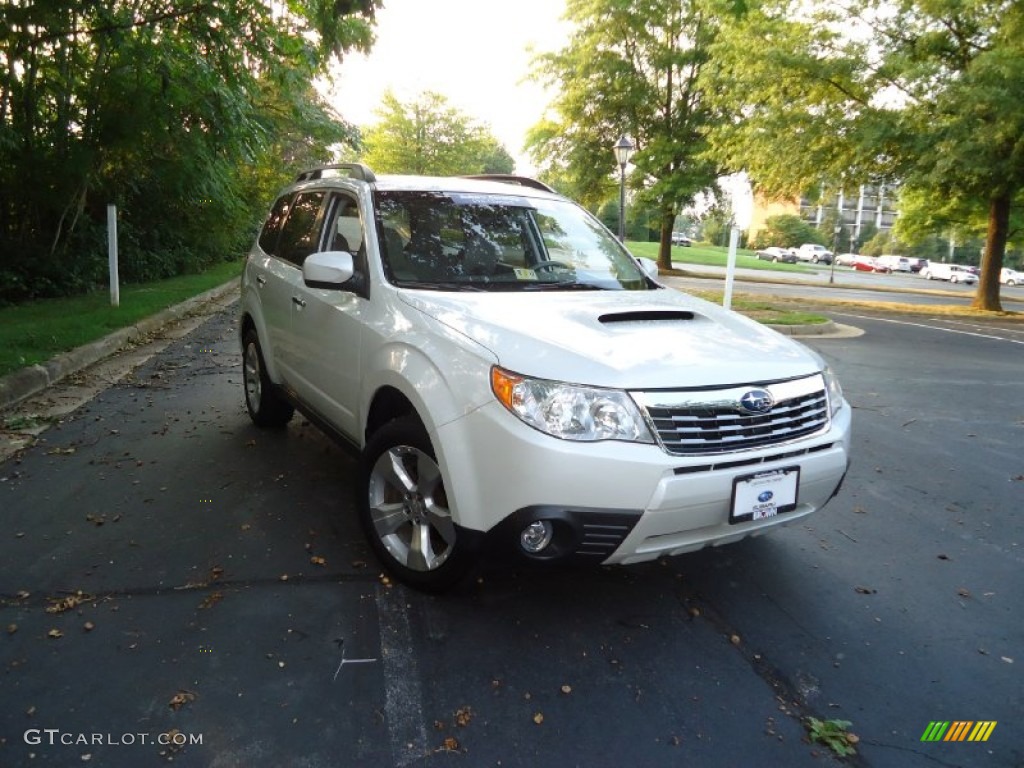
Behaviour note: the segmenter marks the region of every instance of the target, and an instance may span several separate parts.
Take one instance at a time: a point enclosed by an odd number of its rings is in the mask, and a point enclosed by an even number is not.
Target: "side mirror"
[[[326,251],[312,254],[306,258],[303,264],[303,277],[306,284],[311,287],[320,288],[336,288],[351,279],[354,273],[354,266],[352,254],[342,251]]]
[[[658,265],[655,260],[645,257],[637,257],[637,260],[645,273],[650,277],[657,278],[659,273]]]

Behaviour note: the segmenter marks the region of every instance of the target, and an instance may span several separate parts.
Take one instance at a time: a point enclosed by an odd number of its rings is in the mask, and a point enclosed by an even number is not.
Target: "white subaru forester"
[[[356,447],[363,459],[357,506],[370,543],[383,564],[398,578],[420,589],[442,590],[464,577],[485,549],[531,560],[629,564],[725,543],[804,517],[820,508],[836,493],[848,466],[851,411],[834,376],[815,352],[753,321],[657,283],[653,263],[637,260],[590,213],[535,181],[518,177],[463,178],[377,177],[363,165],[349,164],[307,170],[275,203],[243,270],[240,328],[246,405],[253,422],[263,427],[283,427],[297,407],[326,430]]]

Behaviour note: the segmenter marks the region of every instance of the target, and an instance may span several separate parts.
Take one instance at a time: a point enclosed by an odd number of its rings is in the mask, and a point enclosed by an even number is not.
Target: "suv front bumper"
[[[442,459],[449,500],[459,527],[473,531],[488,546],[516,550],[529,559],[548,561],[578,559],[607,564],[630,564],[732,542],[801,519],[821,508],[837,491],[848,467],[850,436],[850,406],[843,404],[825,433],[788,444],[716,456],[682,457],[670,455],[657,446],[617,442],[585,443],[560,440],[528,427],[495,403],[443,427],[437,444],[449,447]],[[733,523],[729,520],[734,481],[743,475],[794,466],[801,467],[796,509],[762,520]],[[549,520],[555,530],[550,547],[531,555],[518,544],[523,528],[537,520]]]

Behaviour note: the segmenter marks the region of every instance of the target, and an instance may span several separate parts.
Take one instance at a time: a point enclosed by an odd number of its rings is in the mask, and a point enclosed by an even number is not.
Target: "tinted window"
[[[282,228],[275,255],[300,266],[308,255],[318,250],[319,236],[318,224],[320,211],[325,196],[324,192],[299,193],[293,203]]]
[[[262,250],[271,255],[275,255],[282,225],[290,208],[292,195],[287,195],[278,199],[269,215],[258,240],[259,245]]]

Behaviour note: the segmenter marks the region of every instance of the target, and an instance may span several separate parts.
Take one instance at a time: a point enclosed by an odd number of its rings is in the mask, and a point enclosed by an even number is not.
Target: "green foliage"
[[[426,91],[409,104],[404,104],[390,91],[386,91],[377,114],[380,121],[364,130],[364,161],[377,172],[443,176],[488,173],[512,173],[514,160],[489,130],[450,105],[444,95]]]
[[[841,180],[844,185],[897,180],[907,193],[918,194],[939,214],[986,221],[985,265],[975,301],[977,308],[999,309],[997,276],[1024,186],[1024,4],[1010,0],[975,2],[940,2],[857,0],[844,4],[765,0],[749,4],[750,11],[725,28],[710,52],[716,65],[703,73],[716,106],[738,118],[717,122],[710,136],[713,157],[732,168],[746,168],[759,188],[770,195],[793,195],[822,180]]]
[[[832,719],[822,721],[813,717],[808,717],[806,723],[811,742],[827,745],[837,756],[844,757],[856,754],[855,744],[860,740],[847,729],[852,725],[851,721]]]
[[[790,247],[797,247],[805,243],[823,243],[820,233],[799,216],[791,214],[784,214],[768,217],[765,222],[765,227],[756,234],[751,244],[752,248],[761,249],[771,246]]]
[[[284,16],[262,0],[216,0],[186,5],[157,0],[97,3],[74,0],[41,3],[13,0],[0,16],[0,177],[0,303],[79,292],[103,279],[106,268],[106,205],[119,206],[122,277],[130,281],[186,272],[235,255],[248,244],[272,188],[281,184],[283,169],[305,154],[327,160],[326,144],[353,138],[354,132],[329,113],[309,83],[335,56],[352,47],[365,48],[371,41],[370,19],[380,0],[338,3],[327,0],[294,0]]]
[[[876,256],[884,254],[888,254],[909,255],[905,247],[890,230],[881,230],[876,232],[872,237],[861,245],[860,253],[865,255]]]
[[[553,116],[537,123],[527,135],[527,149],[549,183],[594,209],[617,192],[620,173],[611,149],[621,135],[629,135],[636,144],[629,181],[636,203],[653,205],[657,209],[661,248],[658,261],[664,268],[669,262],[671,228],[676,215],[715,180],[718,167],[704,156],[705,130],[713,118],[696,78],[707,63],[707,49],[716,35],[722,10],[728,5],[709,0],[567,0],[566,15],[575,25],[574,35],[562,50],[541,56],[534,60],[534,75],[558,93],[552,105]]]

